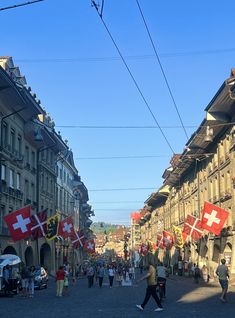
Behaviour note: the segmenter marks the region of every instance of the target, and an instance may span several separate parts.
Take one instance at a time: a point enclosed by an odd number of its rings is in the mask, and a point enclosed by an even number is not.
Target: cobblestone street
[[[222,304],[219,299],[220,293],[220,286],[216,283],[205,285],[201,282],[198,286],[189,278],[174,276],[170,276],[167,282],[167,297],[163,304],[164,308],[164,312],[154,312],[156,306],[152,298],[142,313],[134,306],[142,302],[145,292],[145,282],[131,287],[119,287],[115,285],[112,289],[108,287],[107,280],[105,280],[102,290],[96,285],[90,289],[87,288],[87,282],[86,278],[80,279],[75,286],[70,286],[69,295],[59,298],[55,297],[55,290],[56,286],[53,278],[49,283],[48,289],[35,292],[35,297],[25,299],[19,296],[11,298],[0,298],[1,306],[1,317],[11,318],[22,317],[26,318],[39,317],[45,318],[50,317],[64,318],[69,317],[89,318],[98,317],[111,317],[115,318],[126,317],[151,317],[162,316],[175,318],[180,317],[187,317],[194,318],[223,317],[230,318],[234,317],[235,299],[235,291],[234,287],[230,288],[228,296],[228,303]]]

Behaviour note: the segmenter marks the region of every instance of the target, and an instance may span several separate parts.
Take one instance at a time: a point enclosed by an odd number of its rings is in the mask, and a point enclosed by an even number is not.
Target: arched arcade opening
[[[47,269],[48,271],[49,272],[50,272],[52,268],[51,257],[51,249],[49,245],[50,244],[45,243],[41,246],[40,251],[40,265]]]

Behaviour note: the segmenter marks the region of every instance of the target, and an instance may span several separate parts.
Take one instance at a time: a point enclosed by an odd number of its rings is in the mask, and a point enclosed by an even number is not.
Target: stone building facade
[[[92,221],[88,217],[93,214],[90,206],[86,209],[82,206],[88,203],[88,192],[83,183],[81,184],[78,173],[73,161],[73,154],[61,137],[54,129],[55,125],[49,115],[41,106],[40,101],[27,85],[25,77],[21,75],[19,68],[15,67],[11,57],[0,57],[0,177],[0,253],[18,254],[26,265],[43,265],[53,272],[59,263],[57,246],[54,241],[48,241],[44,238],[34,241],[30,239],[14,242],[11,238],[3,218],[7,214],[30,204],[34,213],[45,210],[49,216],[59,212],[62,216],[72,215],[77,229],[82,225],[90,235],[89,225]],[[60,258],[60,262],[64,262],[64,256],[69,257],[69,252],[73,254],[71,242],[65,245],[63,241]]]
[[[188,141],[182,154],[174,156],[171,162],[171,166],[164,171],[163,176],[163,187],[153,194],[146,200],[145,205],[146,213],[139,222],[141,226],[141,237],[142,241],[149,239],[156,240],[156,236],[157,232],[161,233],[163,229],[167,230],[171,232],[173,224],[182,227],[188,214],[201,218],[201,214],[205,201],[210,202],[230,212],[229,216],[224,227],[219,236],[214,235],[206,232],[198,243],[191,241],[186,242],[183,249],[179,250],[174,248],[166,256],[166,251],[160,249],[161,258],[164,258],[173,265],[177,261],[179,256],[186,261],[192,261],[197,263],[201,266],[206,263],[212,273],[222,257],[226,258],[232,274],[235,275],[235,161],[235,71],[232,70],[231,75],[222,85],[211,101],[205,109],[206,115],[198,128]],[[151,211],[151,217],[149,217],[149,210]]]

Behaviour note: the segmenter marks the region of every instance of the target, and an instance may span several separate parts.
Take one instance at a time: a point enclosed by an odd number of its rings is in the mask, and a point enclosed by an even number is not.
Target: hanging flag
[[[9,214],[5,216],[4,215],[4,220],[6,223],[8,227],[11,236],[14,241],[16,241],[29,237],[31,234],[31,222],[30,218],[31,210],[31,206],[30,205],[24,207]]]
[[[201,221],[197,218],[191,215],[188,215],[185,221],[184,227],[183,229],[183,233],[185,233],[189,236],[196,241],[198,241],[202,235],[203,233],[203,229],[201,223]]]
[[[179,248],[182,248],[184,244],[183,236],[182,233],[182,229],[178,227],[173,225],[172,230],[173,230],[174,240],[174,245]]]
[[[157,223],[157,230],[159,233],[162,229],[163,231],[164,224],[162,220],[158,220]]]
[[[141,219],[142,215],[138,212],[133,212],[133,214],[132,212],[130,216],[135,222],[136,223]]]
[[[77,248],[83,247],[85,241],[85,237],[82,231],[78,230],[79,231],[74,231],[71,237],[71,242],[72,240],[73,247],[79,249]]]
[[[59,223],[60,219],[60,215],[58,214],[56,214],[51,217],[47,219],[47,231],[46,238],[47,240],[51,240],[55,238],[57,236],[58,232]]]
[[[163,233],[163,246],[167,249],[171,249],[173,245],[174,241],[173,235],[170,233],[164,230]]]
[[[142,243],[140,247],[140,253],[145,256],[146,255],[148,254],[149,248],[147,244],[143,243]]]
[[[156,243],[151,241],[149,241],[150,247],[151,247],[151,251],[154,253],[156,251],[157,247]]]
[[[188,237],[188,234],[184,232],[182,232],[183,242],[185,243]]]
[[[156,242],[157,247],[163,249],[164,248],[163,243],[163,235],[158,234],[157,237],[157,244]]]
[[[91,240],[87,240],[84,244],[84,249],[90,254],[96,253],[95,252],[95,243],[93,239],[89,239]]]
[[[70,216],[61,221],[60,222],[59,224],[58,235],[62,236],[64,238],[72,237],[74,233],[74,226],[72,217]]]
[[[46,209],[37,214],[35,214],[30,217],[31,223],[31,235],[32,239],[36,240],[37,239],[45,236],[47,232],[47,210],[49,209]]]
[[[202,212],[202,219],[201,221],[202,227],[210,232],[214,233],[215,235],[219,235],[223,227],[225,222],[229,215],[229,212],[213,204],[206,202],[204,204],[204,208]]]

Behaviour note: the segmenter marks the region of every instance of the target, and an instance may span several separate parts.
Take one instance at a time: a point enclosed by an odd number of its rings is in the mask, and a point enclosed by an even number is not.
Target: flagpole
[[[37,149],[36,156],[36,163],[37,167],[36,176],[36,203],[37,201],[36,213],[39,213],[39,183],[40,179],[39,170],[39,155],[40,149]],[[42,265],[40,263],[39,244],[38,238],[38,236],[36,239],[36,248],[37,258],[38,266]]]

